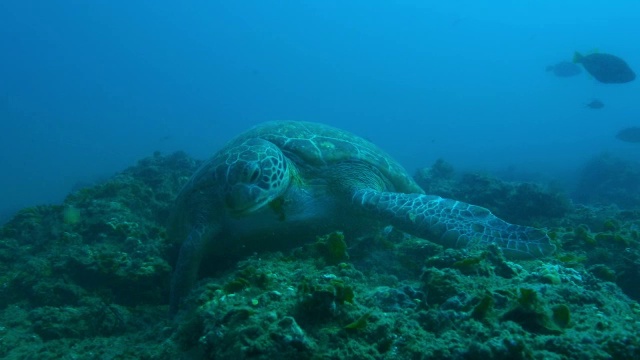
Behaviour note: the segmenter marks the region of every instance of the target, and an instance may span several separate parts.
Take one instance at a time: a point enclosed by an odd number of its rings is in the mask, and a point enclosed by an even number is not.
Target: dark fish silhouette
[[[566,61],[561,61],[554,65],[547,66],[546,71],[549,72],[553,72],[554,75],[558,77],[572,77],[580,74],[582,71],[579,65]]]
[[[626,83],[634,80],[636,76],[632,69],[627,64],[624,60],[614,55],[602,53],[595,53],[584,56],[577,52],[575,52],[573,62],[582,64],[588,73],[592,75],[597,81],[604,83]]]
[[[600,109],[604,107],[604,103],[601,101],[597,99],[595,99],[585,105],[588,107],[592,109]]]
[[[629,127],[619,131],[616,136],[617,139],[627,142],[636,143],[640,143],[640,127]]]

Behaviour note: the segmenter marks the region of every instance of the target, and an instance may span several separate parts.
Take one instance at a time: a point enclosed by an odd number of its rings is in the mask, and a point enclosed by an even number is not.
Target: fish
[[[624,60],[614,55],[603,53],[595,53],[584,56],[578,52],[575,52],[573,62],[577,64],[582,64],[586,71],[598,81],[602,83],[625,83],[633,81],[636,76],[634,72]]]
[[[595,99],[593,100],[585,105],[585,106],[590,108],[593,109],[600,109],[604,107],[604,103],[601,101],[597,99]]]
[[[553,72],[554,75],[558,77],[571,77],[581,74],[582,70],[580,66],[574,63],[567,61],[561,61],[554,65],[550,65],[546,67],[546,72]]]
[[[616,138],[622,141],[634,143],[640,143],[640,127],[629,127],[621,130],[617,133]]]

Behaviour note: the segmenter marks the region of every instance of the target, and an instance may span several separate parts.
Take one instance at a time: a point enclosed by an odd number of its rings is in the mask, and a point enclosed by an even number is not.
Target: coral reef
[[[457,174],[451,165],[440,159],[435,162],[432,167],[419,169],[414,176],[417,183],[428,193],[462,201],[485,207],[498,216],[510,222],[534,225],[540,223],[548,223],[552,220],[565,216],[571,209],[571,201],[564,193],[549,186],[545,187],[535,183],[521,182],[506,182],[486,174],[478,173],[469,173]]]
[[[496,245],[480,249],[445,249],[424,239],[414,238],[387,226],[374,237],[349,238],[338,229],[297,248],[257,252],[202,278],[186,300],[185,308],[174,320],[168,317],[169,277],[181,239],[169,239],[164,228],[176,193],[199,164],[181,152],[165,156],[157,153],[103,183],[73,192],[61,205],[41,206],[21,210],[0,229],[0,358],[15,359],[266,359],[433,359],[640,359],[640,341],[637,336],[640,325],[640,210],[613,206],[573,205],[563,194],[535,184],[504,182],[486,175],[457,173],[443,160],[416,175],[426,191],[483,205],[512,221],[544,227],[560,249],[550,258],[516,262],[507,261]]]

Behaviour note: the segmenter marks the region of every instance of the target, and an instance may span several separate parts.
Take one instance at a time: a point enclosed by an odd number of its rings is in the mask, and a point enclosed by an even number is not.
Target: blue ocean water
[[[640,32],[640,3],[631,0],[605,1],[446,1],[283,1],[275,2],[195,1],[187,3],[163,1],[29,1],[3,0],[0,7],[0,213],[36,204],[58,202],[75,186],[103,179],[157,150],[167,153],[181,149],[198,158],[207,158],[227,140],[253,124],[276,119],[319,121],[347,129],[376,142],[412,171],[442,157],[457,168],[499,171],[512,167],[523,173],[542,173],[549,178],[568,182],[589,157],[606,152],[638,161],[640,146],[615,140],[614,135],[622,127],[640,125],[637,81],[626,84],[600,84],[586,73],[570,78],[558,78],[545,71],[547,65],[571,59],[575,50],[587,53],[597,50],[621,56],[634,69],[640,72],[640,50],[632,37]],[[607,105],[596,112],[584,105],[596,97]]]

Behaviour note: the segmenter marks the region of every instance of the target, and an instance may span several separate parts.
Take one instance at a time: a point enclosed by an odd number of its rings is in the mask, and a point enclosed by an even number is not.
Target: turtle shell
[[[233,140],[227,146],[244,142],[247,138],[261,138],[274,144],[282,150],[284,154],[300,168],[310,168],[321,171],[341,162],[350,161],[358,161],[367,163],[377,170],[384,176],[386,181],[394,187],[388,191],[408,193],[423,193],[423,191],[415,182],[403,167],[389,155],[370,141],[343,130],[319,123],[296,121],[270,121],[258,125],[250,129]]]

